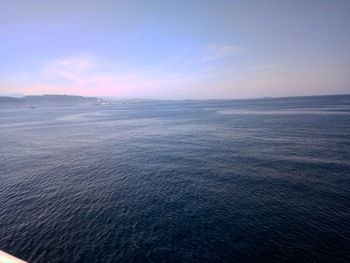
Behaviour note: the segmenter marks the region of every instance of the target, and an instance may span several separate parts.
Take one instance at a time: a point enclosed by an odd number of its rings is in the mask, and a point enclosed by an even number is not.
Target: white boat
[[[27,262],[17,258],[1,250],[0,251],[0,263],[27,263]]]

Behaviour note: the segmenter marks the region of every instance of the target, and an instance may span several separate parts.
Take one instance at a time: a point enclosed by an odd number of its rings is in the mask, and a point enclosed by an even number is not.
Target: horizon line
[[[205,101],[214,100],[218,101],[239,100],[248,100],[271,99],[277,99],[292,98],[315,97],[338,96],[350,96],[350,93],[332,94],[324,94],[302,95],[280,96],[271,96],[255,97],[233,98],[163,98],[141,97],[129,97],[107,96],[86,96],[78,94],[59,94],[55,93],[33,94],[18,94],[15,93],[11,94],[0,94],[0,97],[18,98],[19,99],[24,97],[33,96],[73,96],[89,98],[95,98],[115,100],[147,100],[170,101]],[[15,94],[18,96],[10,96]]]

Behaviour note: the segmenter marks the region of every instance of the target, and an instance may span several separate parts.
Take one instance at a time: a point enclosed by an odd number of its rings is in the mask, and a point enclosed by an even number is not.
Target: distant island
[[[0,97],[0,107],[12,107],[29,108],[33,109],[38,106],[63,106],[86,105],[104,105],[108,103],[104,100],[96,97],[88,97],[68,95],[33,95],[31,96],[25,96],[21,98],[8,97],[4,96]]]

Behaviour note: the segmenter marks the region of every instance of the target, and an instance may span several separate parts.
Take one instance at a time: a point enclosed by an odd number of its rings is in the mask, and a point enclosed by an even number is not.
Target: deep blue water
[[[35,109],[1,109],[0,115],[0,249],[32,262],[346,262],[350,262],[350,96],[296,98],[237,101],[201,101],[121,103],[105,106],[39,107]]]

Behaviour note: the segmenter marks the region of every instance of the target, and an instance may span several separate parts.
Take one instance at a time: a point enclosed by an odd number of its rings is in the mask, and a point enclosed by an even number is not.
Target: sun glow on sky
[[[158,0],[76,1],[2,0],[0,4],[0,94],[18,93],[27,94],[76,94],[88,96],[102,96],[182,99],[230,98],[350,93],[350,2],[338,0],[332,1],[243,1],[221,0],[164,1]]]

